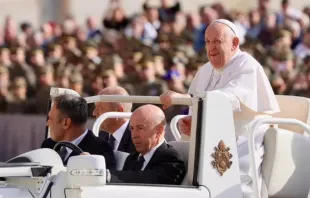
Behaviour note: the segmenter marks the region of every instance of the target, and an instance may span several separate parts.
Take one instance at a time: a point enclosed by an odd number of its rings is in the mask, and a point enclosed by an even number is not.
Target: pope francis
[[[175,92],[169,91],[160,96],[164,108],[168,108],[171,104],[171,98],[182,97],[189,97],[197,91],[210,91],[217,92],[226,96],[231,102],[234,111],[235,129],[237,140],[237,145],[240,168],[242,188],[246,198],[252,193],[251,171],[249,161],[249,153],[247,139],[247,135],[253,121],[259,117],[270,116],[274,113],[279,112],[279,107],[273,91],[267,77],[264,72],[263,68],[252,56],[245,52],[240,51],[239,46],[239,40],[236,27],[231,21],[220,19],[212,22],[208,27],[205,33],[205,37],[206,49],[209,62],[201,67],[194,78],[189,89],[188,94],[180,94]],[[263,140],[264,134],[268,126],[262,126],[259,133],[255,135],[255,154],[260,163],[258,167],[260,167],[262,161],[262,157],[264,153]],[[191,109],[189,115],[179,121],[178,126],[182,134],[182,139],[187,138],[183,136],[190,136],[191,120]],[[260,174],[260,180],[259,184],[263,184],[262,177]]]

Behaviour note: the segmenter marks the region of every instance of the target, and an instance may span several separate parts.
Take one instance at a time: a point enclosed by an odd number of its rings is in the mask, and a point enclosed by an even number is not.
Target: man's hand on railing
[[[188,94],[182,94],[172,91],[168,91],[164,93],[160,96],[160,99],[163,105],[163,109],[165,109],[169,108],[172,104],[172,99],[177,98],[181,98],[185,97],[190,98],[192,97]]]

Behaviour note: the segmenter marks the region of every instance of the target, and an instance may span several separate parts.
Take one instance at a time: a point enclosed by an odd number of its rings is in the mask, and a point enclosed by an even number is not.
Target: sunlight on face
[[[102,114],[109,112],[113,112],[117,111],[112,107],[114,107],[111,103],[105,102],[98,102],[100,103],[95,103],[95,108],[93,112],[93,117],[94,115],[97,120]],[[101,124],[100,129],[109,132],[114,128],[115,123],[115,119],[111,118],[105,120],[103,120],[105,121]]]
[[[234,37],[234,34],[226,25],[218,23],[214,23],[216,24],[213,24],[206,30],[205,35],[206,47],[207,55],[210,61],[214,68],[221,68],[227,64],[230,59],[233,55],[237,46],[238,46],[238,42],[236,37]]]
[[[143,155],[151,150],[156,144],[158,140],[158,138],[156,135],[157,131],[156,128],[152,122],[149,121],[151,120],[147,118],[142,116],[138,113],[134,113],[131,117],[130,122],[132,140],[136,148],[137,152],[141,153]]]
[[[51,108],[48,114],[48,119],[46,124],[50,129],[50,131],[51,139],[57,142],[62,140],[64,135],[64,133],[61,120],[60,117],[60,111],[57,109],[55,103]]]

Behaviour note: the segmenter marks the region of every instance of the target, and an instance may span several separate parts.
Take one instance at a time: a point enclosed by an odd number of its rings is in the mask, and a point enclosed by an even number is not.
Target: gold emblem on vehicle
[[[223,140],[221,140],[218,145],[218,147],[214,147],[215,151],[216,152],[212,153],[212,157],[215,159],[210,163],[214,166],[213,167],[217,169],[221,176],[231,167],[232,163],[233,162],[229,160],[231,159],[233,155],[229,152],[230,148],[226,146]]]

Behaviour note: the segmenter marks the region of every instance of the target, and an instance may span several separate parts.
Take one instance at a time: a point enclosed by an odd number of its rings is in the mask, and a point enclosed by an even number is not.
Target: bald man
[[[114,151],[120,151],[130,153],[135,151],[135,148],[132,142],[131,138],[131,134],[129,126],[129,119],[123,118],[111,118],[104,121],[101,126],[101,130],[99,134],[99,137],[109,142],[112,147]],[[96,119],[103,114],[109,112],[131,112],[132,107],[131,103],[107,102],[97,102],[94,109],[93,114],[96,118]],[[128,92],[123,88],[118,86],[112,86],[104,89],[99,92],[98,95],[116,95],[129,96]]]
[[[244,182],[244,191],[248,192],[252,183],[248,180],[252,178],[250,169],[249,152],[247,145],[247,136],[254,120],[260,117],[270,117],[273,113],[280,112],[279,107],[271,86],[262,66],[248,53],[240,51],[239,46],[239,41],[237,29],[234,24],[227,20],[221,19],[212,22],[205,32],[206,49],[209,62],[200,68],[193,80],[189,89],[188,94],[180,94],[175,92],[169,91],[161,95],[161,100],[164,105],[163,108],[168,108],[171,104],[171,99],[181,97],[190,97],[197,92],[208,91],[215,92],[224,96],[230,101],[234,112],[235,128],[241,176],[241,181]],[[268,126],[262,126],[259,133],[255,134],[255,153],[257,160],[261,164],[264,152],[263,141],[264,134]],[[187,139],[191,132],[191,116],[189,116],[179,121],[179,128],[183,134],[183,139]],[[261,183],[262,178],[260,173],[260,179],[259,183]],[[191,115],[191,108],[189,114]],[[260,166],[258,171],[260,172]]]
[[[164,113],[159,107],[152,105],[144,105],[135,110],[132,115],[130,121],[130,125],[133,142],[136,148],[136,152],[131,153],[126,160],[122,171],[117,171],[111,170],[111,183],[129,183],[164,184],[172,184],[176,185],[181,183],[186,173],[184,161],[176,150],[171,146],[166,143],[164,138],[166,121]]]

